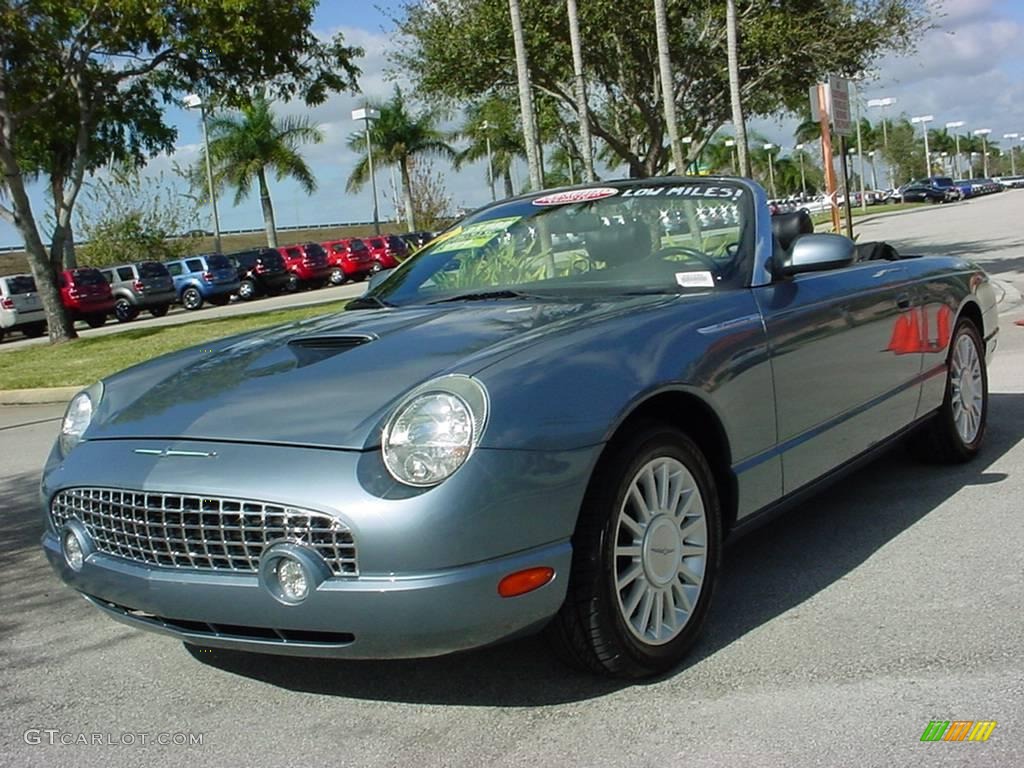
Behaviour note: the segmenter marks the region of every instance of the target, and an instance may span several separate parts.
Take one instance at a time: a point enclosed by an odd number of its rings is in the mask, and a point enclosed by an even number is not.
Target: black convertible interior
[[[776,263],[782,263],[784,255],[792,248],[793,243],[800,235],[813,233],[815,229],[812,218],[807,211],[801,210],[788,213],[775,214],[771,218],[772,227],[775,244],[775,252],[774,256]],[[875,242],[855,243],[857,262],[876,260],[898,260],[902,257],[891,244],[875,240]]]

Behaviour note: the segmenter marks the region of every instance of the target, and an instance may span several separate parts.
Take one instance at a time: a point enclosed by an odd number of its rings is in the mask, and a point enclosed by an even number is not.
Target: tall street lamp
[[[1015,147],[1012,145],[1019,139],[1020,135],[1017,131],[1012,133],[1003,134],[1003,138],[1011,140],[1009,152],[1011,160],[1011,175],[1016,175],[1015,154]]]
[[[982,137],[983,145],[983,150],[982,154],[983,160],[983,176],[987,178],[989,175],[988,152],[987,145],[987,137],[991,132],[991,128],[981,128],[973,131],[973,134]]]
[[[769,181],[772,199],[777,197],[775,186],[773,162],[773,157],[771,150],[775,148],[775,145],[770,143],[766,143],[762,146],[768,155],[769,175]]]
[[[683,174],[688,174],[693,164],[689,159],[689,155],[693,139],[692,135],[681,138],[681,141],[686,147],[685,151],[687,156],[687,163]]]
[[[373,219],[375,234],[380,236],[380,228],[378,206],[378,196],[373,163],[372,144],[370,130],[370,121],[379,118],[380,114],[379,110],[367,107],[358,109],[352,111],[352,119],[356,121],[364,121],[367,148],[368,170],[371,180],[373,199]],[[406,219],[411,213],[406,211]]]
[[[883,137],[883,147],[886,157],[887,175],[889,179],[889,187],[893,186],[893,181],[890,166],[889,168],[888,151],[887,124],[885,113],[886,108],[896,103],[896,99],[892,97],[886,97],[875,99],[868,99],[867,104],[868,108],[880,108]]]
[[[198,94],[189,94],[183,100],[183,105],[189,109],[200,109],[203,129],[205,164],[213,217],[214,231],[214,251],[220,253],[222,249],[221,244],[221,237],[216,192],[214,185],[208,133],[208,125],[206,104]]]
[[[734,139],[726,139],[724,142],[724,146],[731,148],[732,152],[731,157],[731,162],[732,174],[734,177],[737,173],[737,156],[736,143]]]
[[[927,123],[934,120],[934,115],[925,115],[923,116],[916,116],[911,118],[911,122],[915,124],[920,123],[922,126],[922,131],[924,138],[924,145],[926,170],[925,177],[931,176],[931,166],[928,134]]]
[[[803,143],[798,143],[794,149],[796,150],[799,164],[801,179],[802,200],[805,200],[807,195],[806,190],[806,185],[804,163],[803,153],[804,145]]]
[[[480,128],[484,133],[488,166],[488,180],[492,202],[496,200],[494,180],[494,174],[491,142],[489,132],[491,126],[489,121],[485,120],[480,123]]]
[[[955,174],[957,178],[961,178],[960,167],[960,150],[959,133],[954,133],[955,143],[955,151],[954,162]],[[959,121],[946,122],[945,127],[947,130],[952,129],[954,130],[962,127],[965,125],[965,121],[959,120]]]

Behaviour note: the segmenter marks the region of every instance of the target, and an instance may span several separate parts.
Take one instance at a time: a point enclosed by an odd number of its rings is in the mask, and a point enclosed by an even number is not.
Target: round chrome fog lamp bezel
[[[85,563],[94,550],[89,535],[80,521],[76,519],[70,519],[58,531],[61,554],[67,567],[76,573],[81,571]],[[75,561],[69,552],[68,541],[72,541],[77,545],[81,558],[80,563]]]
[[[261,556],[258,571],[261,584],[276,600],[286,605],[298,605],[304,603],[323,581],[331,577],[330,568],[318,553],[300,544],[292,542],[279,542],[268,547]],[[307,587],[305,594],[300,597],[294,597],[288,594],[280,583],[279,572],[281,561],[288,561],[300,567],[306,579]]]

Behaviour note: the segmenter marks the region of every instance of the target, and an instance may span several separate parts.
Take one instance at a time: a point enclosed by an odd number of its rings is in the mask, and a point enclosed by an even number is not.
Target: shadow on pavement
[[[682,667],[665,677],[676,675],[817,594],[850,572],[965,486],[1001,483],[1007,475],[985,470],[1018,444],[1024,431],[1024,394],[992,394],[987,444],[979,461],[954,467],[917,464],[900,445],[888,451],[868,466],[734,544],[726,552],[723,571],[705,633]],[[533,637],[485,649],[435,659],[370,662],[302,659],[189,648],[189,652],[203,664],[290,690],[359,699],[476,706],[537,706],[598,697],[629,685],[623,682],[598,679],[566,669],[556,662],[540,638]]]

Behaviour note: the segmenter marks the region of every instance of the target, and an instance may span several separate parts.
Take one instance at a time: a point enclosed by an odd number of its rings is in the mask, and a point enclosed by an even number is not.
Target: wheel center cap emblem
[[[643,566],[648,580],[658,586],[666,586],[677,576],[681,555],[681,538],[675,521],[667,515],[658,515],[648,526],[643,540],[642,553]]]

